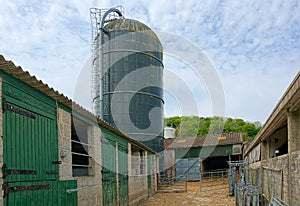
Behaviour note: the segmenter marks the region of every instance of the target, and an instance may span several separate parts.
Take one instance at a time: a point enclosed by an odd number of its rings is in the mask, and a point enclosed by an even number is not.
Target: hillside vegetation
[[[218,117],[206,117],[190,116],[192,117],[182,116],[184,117],[174,116],[176,117],[165,118],[165,126],[172,127],[176,129],[176,137],[199,136],[203,136],[209,134],[216,134],[225,133],[242,132],[243,136],[243,140],[246,141],[254,138],[261,128],[261,122],[255,122],[253,123],[244,121],[243,119],[224,118]]]

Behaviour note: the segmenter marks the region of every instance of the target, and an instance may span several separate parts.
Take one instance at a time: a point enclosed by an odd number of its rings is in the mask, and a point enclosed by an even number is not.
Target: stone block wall
[[[299,205],[300,203],[300,151],[296,152],[294,152],[290,154],[290,176],[290,183],[289,188],[290,186],[290,192],[292,195],[290,205]]]
[[[148,197],[148,186],[147,177],[146,175],[140,176],[129,176],[129,183],[128,181],[129,187],[129,204],[130,206],[134,206],[138,205],[142,202],[146,200]]]
[[[279,197],[286,202],[288,202],[289,196],[289,164],[288,166],[289,160],[288,162],[289,157],[288,154],[273,158],[272,158],[265,160],[264,159],[261,163],[261,192],[269,201],[271,198],[272,194],[276,194]]]
[[[71,142],[71,115],[67,112],[61,109],[58,109],[57,113],[58,125],[58,153],[59,161],[63,162],[59,166],[59,179],[62,180],[69,180],[73,179],[72,174],[72,163]]]
[[[260,173],[261,162],[256,162],[254,163],[249,165],[249,180],[251,184],[256,186],[260,186],[261,179],[259,178],[261,178]]]
[[[59,166],[59,176],[60,180],[77,180],[78,196],[78,205],[83,206],[93,205],[94,206],[102,206],[102,186],[101,177],[102,179],[101,170],[101,143],[100,139],[101,135],[101,131],[100,128],[91,125],[88,129],[88,142],[90,146],[88,148],[88,152],[90,156],[89,163],[89,176],[72,177],[72,164],[71,141],[71,114],[61,109],[58,109],[58,146],[59,160],[63,162]],[[65,154],[64,158],[61,154]]]
[[[158,159],[158,156],[154,155],[153,158],[153,171],[151,175],[151,195],[155,193],[157,190],[158,172],[158,168],[155,166],[159,164],[157,163]]]

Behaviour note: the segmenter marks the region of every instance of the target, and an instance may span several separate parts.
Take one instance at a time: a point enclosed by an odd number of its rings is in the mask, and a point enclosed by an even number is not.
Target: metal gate
[[[123,206],[127,206],[129,202],[128,201],[128,154],[127,147],[122,145],[118,144],[118,169],[119,175],[118,173],[119,185],[119,205]]]
[[[32,95],[30,95],[5,82],[2,88],[3,93],[2,100],[3,145],[3,164],[2,171],[3,175],[4,205],[67,205],[77,205],[77,193],[68,194],[65,189],[76,189],[77,185],[76,181],[58,181],[58,150],[56,112],[56,108]]]
[[[117,205],[117,193],[116,166],[116,143],[107,139],[103,138],[102,139],[102,189],[103,205],[108,206],[113,206]]]
[[[223,190],[228,188],[227,181],[228,175],[228,171],[225,167],[224,169],[214,170],[203,172],[201,172],[200,177],[200,192],[213,191],[222,191],[223,193]]]
[[[198,158],[187,158],[183,159],[176,159],[176,180],[179,181],[195,181],[200,180],[200,159]]]
[[[248,176],[248,168],[245,161],[228,161],[229,168],[229,172],[228,183],[229,190],[228,192],[230,196],[235,195],[236,191],[236,184],[240,182],[245,183],[247,182],[246,179]]]

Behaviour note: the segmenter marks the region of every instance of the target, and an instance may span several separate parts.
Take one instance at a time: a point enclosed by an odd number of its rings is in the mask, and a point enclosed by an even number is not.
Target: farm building
[[[157,187],[158,158],[156,153],[151,149],[131,138],[92,114],[74,102],[35,78],[0,55],[0,86],[2,110],[0,114],[1,125],[0,133],[1,137],[0,142],[0,158],[2,169],[0,205],[137,205],[154,193]]]
[[[232,160],[237,160],[241,158],[242,138],[242,133],[233,133],[229,134],[221,134],[219,135],[215,134],[204,136],[195,137],[177,138],[169,138],[165,139],[165,155],[164,153],[166,174],[169,177],[175,177],[180,180],[199,180],[201,173],[208,171],[225,169],[228,168],[227,161]],[[188,176],[184,176],[185,173]]]
[[[255,139],[247,144],[244,150],[244,155],[245,159],[249,165],[249,178],[252,184],[259,186],[263,205],[266,205],[275,196],[282,200],[290,205],[299,205],[300,199],[300,172],[300,132],[299,128],[300,122],[300,103],[299,99],[300,95],[300,73],[298,73],[278,103],[258,134]]]

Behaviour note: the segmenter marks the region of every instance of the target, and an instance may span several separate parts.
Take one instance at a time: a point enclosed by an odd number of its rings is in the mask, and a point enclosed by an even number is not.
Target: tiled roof
[[[3,55],[0,54],[0,70],[6,73],[11,75],[15,78],[37,90],[46,95],[50,97],[56,101],[66,106],[82,115],[91,119],[95,119],[99,125],[112,131],[118,134],[126,139],[151,152],[156,153],[152,149],[137,141],[128,136],[117,129],[113,127],[103,120],[98,118],[93,114],[78,104],[51,87],[51,88],[46,84],[39,80],[34,76],[30,75],[29,71],[25,71],[19,66],[15,66],[13,62],[5,59]]]
[[[205,136],[191,137],[186,137],[169,139],[165,139],[165,149],[178,149],[183,148],[200,147],[211,146],[222,145],[226,145],[241,144],[242,142],[242,133],[231,133],[229,134],[213,134]]]

